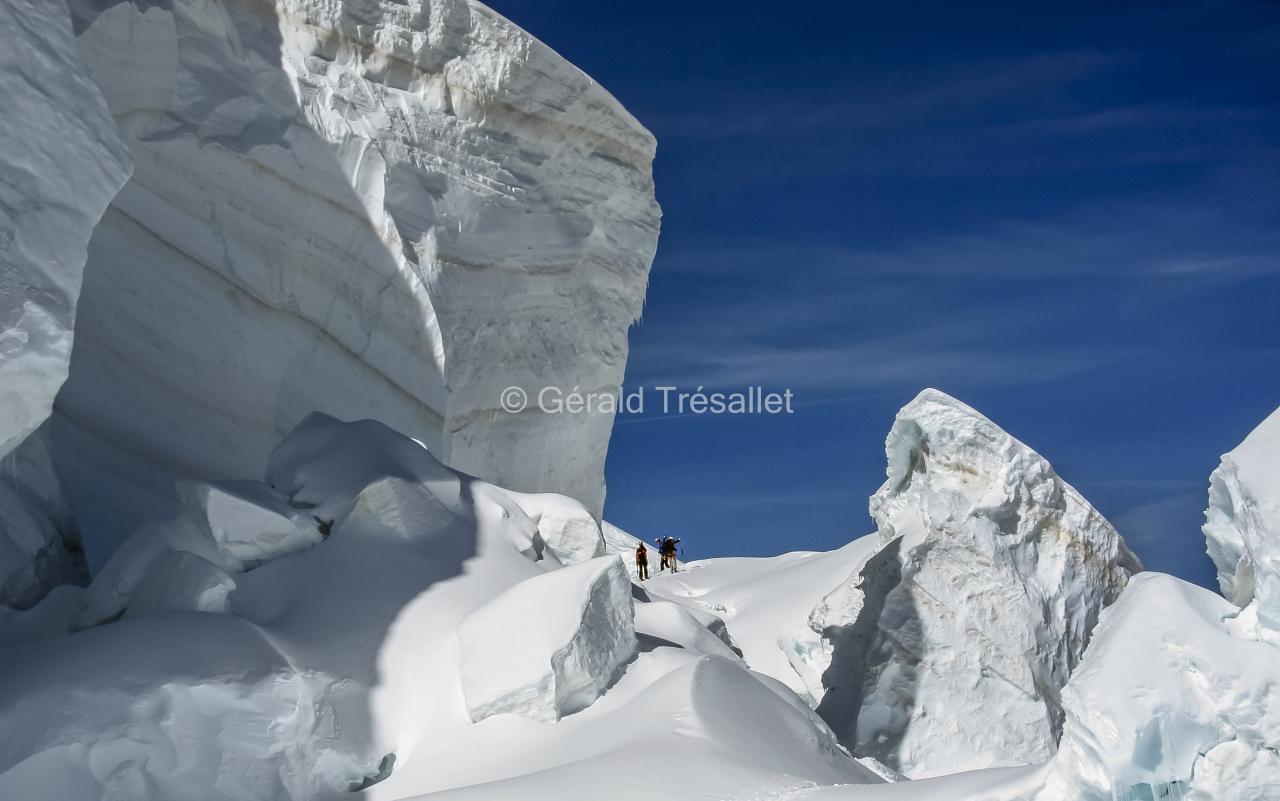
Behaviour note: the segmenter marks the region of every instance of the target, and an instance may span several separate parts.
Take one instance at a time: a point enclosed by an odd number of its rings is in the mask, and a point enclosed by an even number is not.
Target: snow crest
[[[538,721],[554,721],[590,706],[612,682],[618,669],[637,653],[630,580],[619,557],[611,555],[526,580],[471,614],[459,628],[462,687],[471,719],[476,722],[500,713],[516,713]]]
[[[1279,408],[1269,416],[1236,448],[1224,456],[1210,478],[1209,503],[1203,528],[1209,553],[1217,569],[1222,595],[1240,607],[1256,603],[1256,615],[1260,625],[1280,639],[1280,412]]]
[[[899,412],[886,443],[887,481],[869,501],[881,548],[813,610],[809,626],[823,636],[824,648],[809,651],[811,675],[821,673],[818,710],[848,746],[914,778],[955,771],[1042,761],[1052,755],[1063,722],[1058,694],[1082,656],[1101,609],[1116,598],[1139,565],[1115,530],[1042,457],[971,408],[936,390],[926,390]]]
[[[1113,801],[1117,799],[1159,799],[1263,801],[1280,797],[1280,684],[1280,648],[1242,634],[1233,619],[1238,611],[1215,594],[1170,576],[1150,572],[1134,577],[1118,601],[1104,612],[1092,644],[1062,695],[1067,720],[1059,750],[1050,765],[1044,788],[1032,797],[1038,801]]]

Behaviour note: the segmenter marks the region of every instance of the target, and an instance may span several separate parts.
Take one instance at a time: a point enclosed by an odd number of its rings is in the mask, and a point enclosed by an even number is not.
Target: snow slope
[[[1280,648],[1257,639],[1235,625],[1236,609],[1208,591],[1170,576],[1150,572],[1135,577],[1114,606],[1106,610],[1084,660],[1062,694],[1066,720],[1061,745],[1042,789],[1026,797],[1040,801],[1102,801],[1174,798],[1189,801],[1267,801],[1280,797]]]
[[[1216,566],[1223,595],[1240,607],[1257,602],[1255,611],[1261,626],[1280,637],[1280,412],[1279,408],[1269,416],[1236,448],[1223,456],[1220,465],[1210,476],[1209,503],[1203,528],[1209,552]]]
[[[79,44],[113,117],[137,168],[93,234],[69,381],[58,399],[52,439],[59,474],[84,531],[91,564],[100,565],[130,530],[176,512],[173,478],[216,481],[252,473],[283,434],[312,410],[382,420],[426,443],[447,463],[518,490],[567,493],[598,517],[603,503],[603,464],[613,415],[506,413],[498,407],[504,387],[616,388],[626,363],[626,330],[640,311],[660,221],[650,172],[655,140],[607,92],[544,45],[482,5],[464,0],[280,0],[273,2],[92,0],[76,4]]]
[[[658,575],[644,586],[648,593],[719,615],[749,665],[786,683],[813,704],[850,749],[915,778],[989,767],[1043,762],[1053,754],[1063,721],[1057,694],[1082,656],[1101,609],[1118,596],[1138,564],[1114,529],[1036,453],[963,404],[935,390],[926,390],[899,413],[887,440],[888,480],[870,501],[880,531],[830,553],[795,553],[767,559],[714,559],[691,563],[680,573]]]
[[[511,493],[444,467],[420,444],[371,421],[346,424],[318,413],[309,417],[271,454],[264,483],[238,482],[233,498],[197,504],[169,525],[183,536],[153,534],[147,550],[122,549],[86,593],[58,594],[1,630],[7,657],[0,661],[0,797],[64,800],[337,799],[357,790],[369,799],[405,799],[446,791],[488,798],[533,798],[552,785],[560,798],[597,798],[604,781],[612,798],[648,798],[656,788],[728,799],[761,792],[789,793],[814,785],[879,781],[839,748],[830,729],[788,688],[745,667],[697,618],[664,602],[635,602],[616,556],[563,568],[553,560],[533,560],[518,547],[537,529]],[[543,658],[572,692],[555,714],[529,717],[492,706],[474,723],[472,689],[497,686]],[[282,504],[327,534],[235,564],[220,550],[264,526],[274,531]],[[120,575],[144,575],[123,598],[123,614],[74,633],[64,633],[71,606],[91,610],[106,590],[121,587]],[[569,637],[564,660],[548,654]],[[207,489],[190,497],[219,498]],[[172,576],[195,578],[165,585]]]
[[[819,646],[819,637],[808,629],[807,620],[813,608],[851,573],[857,570],[878,545],[874,537],[864,537],[830,553],[799,552],[766,558],[720,558],[689,562],[677,573],[656,574],[643,587],[654,597],[667,598],[723,618],[730,639],[753,669],[774,677],[816,706],[812,688],[820,677],[809,670],[808,655]]]
[[[465,618],[458,629],[462,688],[470,718],[476,722],[500,713],[517,713],[538,721],[554,721],[590,706],[613,681],[619,669],[636,654],[631,583],[618,556],[591,560],[521,582]],[[547,610],[580,609],[578,616],[551,614]]]

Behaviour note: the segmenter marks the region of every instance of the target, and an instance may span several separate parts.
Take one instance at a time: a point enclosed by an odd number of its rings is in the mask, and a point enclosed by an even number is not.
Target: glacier
[[[484,784],[484,798],[530,798],[548,781],[581,799],[605,775],[623,776],[637,751],[684,762],[679,770],[611,796],[642,799],[658,788],[728,798],[756,790],[790,794],[818,784],[871,784],[881,780],[839,748],[833,733],[793,692],[771,678],[751,672],[697,616],[636,596],[617,554],[569,566],[523,553],[516,544],[537,527],[507,490],[447,468],[420,443],[373,421],[342,422],[319,413],[307,416],[270,454],[262,481],[240,480],[230,502],[208,487],[191,493],[191,510],[154,538],[159,556],[123,547],[111,561],[129,568],[101,572],[86,591],[56,592],[29,612],[0,621],[7,657],[0,661],[0,797],[70,801],[94,799],[331,799],[357,791],[372,799],[401,799]],[[325,520],[328,533],[302,547],[283,547],[234,565],[231,556],[251,531],[279,529],[282,506],[309,520]],[[122,611],[66,634],[67,619],[97,607],[99,597],[121,598]],[[555,677],[542,699],[523,690],[543,683],[535,674]]]
[[[1280,471],[1280,409],[1223,458],[1211,477],[1203,534],[1225,598],[1140,567],[1118,532],[1036,452],[954,397],[927,389],[898,412],[885,443],[886,481],[868,503],[877,530],[831,552],[701,560],[639,584],[631,563],[639,538],[601,519],[611,415],[502,411],[503,388],[616,389],[627,361],[627,329],[640,313],[661,219],[652,181],[653,136],[600,86],[523,30],[474,0],[12,0],[0,8],[0,467],[0,797],[36,801],[596,800],[855,801],[1273,801],[1280,796]]]
[[[614,679],[621,666],[634,657],[637,648],[630,580],[618,556],[609,556],[568,567],[520,583],[464,619],[458,629],[463,694],[471,720],[477,722],[498,713],[519,713],[533,720],[554,721],[590,706]]]

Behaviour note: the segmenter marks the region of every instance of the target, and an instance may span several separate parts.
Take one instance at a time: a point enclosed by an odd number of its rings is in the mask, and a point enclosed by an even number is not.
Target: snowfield
[[[787,792],[807,785],[880,781],[840,749],[828,727],[789,689],[747,667],[696,615],[663,601],[637,602],[618,555],[567,566],[523,553],[517,545],[536,528],[513,493],[445,468],[420,444],[371,421],[343,423],[317,413],[309,417],[271,454],[266,481],[192,490],[190,511],[171,522],[140,528],[82,594],[56,594],[5,626],[6,658],[0,666],[0,797],[30,799],[304,799],[344,797],[356,787],[373,799],[408,797],[495,781],[523,799],[543,782],[564,786],[564,797],[590,798],[589,782],[666,759],[681,765],[662,777],[671,792],[695,788],[724,797],[764,786]],[[255,530],[279,548],[246,561],[238,548]],[[654,791],[647,774],[635,797]]]
[[[263,480],[188,487],[180,516],[142,527],[83,590],[61,589],[30,610],[0,618],[0,798],[45,799],[378,799],[595,799],[603,786],[621,799],[901,799],[1091,801],[1172,797],[1264,801],[1280,789],[1275,743],[1280,736],[1280,651],[1263,635],[1256,614],[1170,577],[1140,573],[1108,606],[1059,697],[1063,722],[1061,744],[1041,761],[1018,756],[1041,742],[1038,729],[1016,742],[1008,698],[976,681],[967,688],[926,683],[900,703],[921,710],[943,758],[957,753],[941,736],[981,725],[1002,735],[979,757],[1009,767],[956,772],[911,782],[857,741],[841,746],[822,705],[850,674],[813,668],[845,642],[841,629],[815,625],[852,581],[882,608],[920,559],[887,570],[898,582],[881,582],[885,529],[829,553],[794,553],[770,559],[705,559],[637,586],[614,554],[566,565],[549,550],[529,547],[541,534],[525,497],[445,467],[420,443],[372,421],[348,423],[313,413],[271,453]],[[1034,467],[1028,475],[1049,486],[1018,519],[1077,520],[1068,531],[1109,546],[1117,570],[1128,570],[1123,544],[1034,454],[972,411],[938,393],[926,393],[923,404],[943,407],[932,423],[911,403],[898,418],[920,421],[929,441],[930,479],[892,500],[900,510],[946,508],[934,497],[951,498],[947,441],[968,442],[975,429]],[[994,644],[1030,623],[1012,606],[968,632],[974,662],[1007,660]],[[963,644],[925,637],[913,668],[956,659]],[[1076,612],[1045,602],[1037,636],[1047,642]],[[893,617],[879,614],[865,641],[896,635]],[[616,550],[630,541],[598,530],[586,539]],[[965,532],[942,525],[914,535],[958,539]],[[986,565],[962,551],[935,548],[957,564]],[[980,535],[990,524],[969,512],[955,518]],[[891,460],[901,426],[894,425],[888,488],[903,486]],[[545,498],[541,508],[580,508],[571,501]],[[1026,671],[1045,664],[1026,650]],[[991,492],[960,469],[984,499]],[[1032,579],[1002,573],[1016,587]]]
[[[1280,797],[1280,409],[1269,417],[1212,472],[1204,530],[1224,597],[1140,567],[1118,532],[1036,452],[960,401],[928,388],[899,412],[885,441],[886,482],[868,501],[877,530],[830,552],[698,560],[668,572],[639,583],[632,558],[640,539],[601,519],[611,415],[500,411],[503,387],[617,388],[625,369],[628,327],[640,314],[660,220],[652,181],[653,137],[599,85],[513,24],[474,0],[8,0],[0,9],[0,641],[0,798],[4,801],[857,801],[1277,801]]]

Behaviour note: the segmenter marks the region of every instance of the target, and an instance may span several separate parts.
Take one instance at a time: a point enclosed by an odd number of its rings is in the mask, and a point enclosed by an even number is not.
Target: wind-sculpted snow
[[[1221,465],[1211,474],[1206,522],[1203,527],[1210,555],[1214,561],[1223,595],[1238,606],[1255,605],[1251,611],[1263,628],[1280,641],[1280,410],[1276,410],[1235,449],[1222,457]]]
[[[88,590],[83,609],[72,623],[78,629],[113,620],[132,608],[137,612],[136,594],[146,587],[144,607],[163,612],[163,598],[174,598],[175,609],[197,609],[209,603],[225,606],[225,598],[235,581],[229,576],[275,558],[313,545],[323,538],[317,519],[307,511],[290,507],[285,497],[258,482],[243,481],[214,485],[188,484],[179,489],[184,502],[181,514],[172,520],[146,524],[127,539],[95,577]],[[179,555],[194,558],[178,560]]]
[[[613,415],[500,411],[500,391],[509,385],[605,388],[620,384],[627,352],[626,329],[640,312],[659,223],[650,169],[655,147],[653,137],[597,84],[529,35],[485,7],[465,0],[281,0],[270,2],[94,0],[77,4],[80,46],[137,167],[92,237],[69,381],[58,400],[54,434],[58,465],[96,565],[140,522],[174,514],[173,476],[208,481],[249,474],[274,442],[310,411],[379,419],[424,441],[446,463],[514,489],[568,493],[598,516],[603,502],[603,464]]]
[[[7,0],[0,8],[0,472],[6,479],[0,486],[0,607],[29,607],[51,587],[77,573],[72,554],[66,553],[60,529],[42,503],[57,494],[50,470],[31,462],[45,461],[44,444],[33,445],[34,453],[10,455],[49,416],[56,394],[67,376],[77,303],[90,233],[129,172],[129,160],[102,98],[76,48],[67,10],[62,0]]]
[[[1044,789],[1027,797],[1039,801],[1103,801],[1174,798],[1188,801],[1267,801],[1280,797],[1280,649],[1254,637],[1234,619],[1238,610],[1209,592],[1172,577],[1153,573],[1135,577],[1116,604],[1105,611],[1084,659],[1061,695],[1066,717],[1060,750],[1050,763]]]
[[[265,480],[187,486],[183,514],[135,533],[88,588],[57,590],[29,612],[0,615],[0,798],[28,801],[249,801],[331,801],[358,789],[369,801],[391,801],[473,785],[532,799],[553,776],[567,788],[559,797],[645,799],[657,786],[727,799],[751,792],[789,793],[811,785],[878,781],[839,748],[831,731],[788,688],[749,671],[708,625],[714,618],[646,600],[631,584],[617,555],[566,567],[523,548],[539,530],[510,492],[445,467],[421,444],[372,421],[348,423],[318,413],[307,417],[269,456]],[[637,754],[672,769],[624,786],[617,780],[635,773]]]
[[[606,545],[602,535],[601,527],[582,504],[564,496],[550,493],[533,494],[508,492],[537,526],[540,548],[544,555],[548,554],[564,565],[577,564],[604,555],[606,551]]]
[[[612,682],[621,666],[636,654],[636,642],[630,581],[619,557],[610,556],[554,571],[522,582],[466,618],[458,630],[463,691],[471,720],[478,721],[496,714],[515,713],[538,721],[554,721],[590,706]]]
[[[854,753],[871,755],[911,777],[1046,760],[1053,752],[1063,722],[1058,693],[1082,656],[1101,609],[1115,599],[1139,565],[1114,529],[1037,454],[972,409],[936,390],[926,390],[899,412],[886,443],[887,481],[869,501],[881,548],[813,610],[809,625],[828,645],[815,655],[826,661],[818,710]]]

